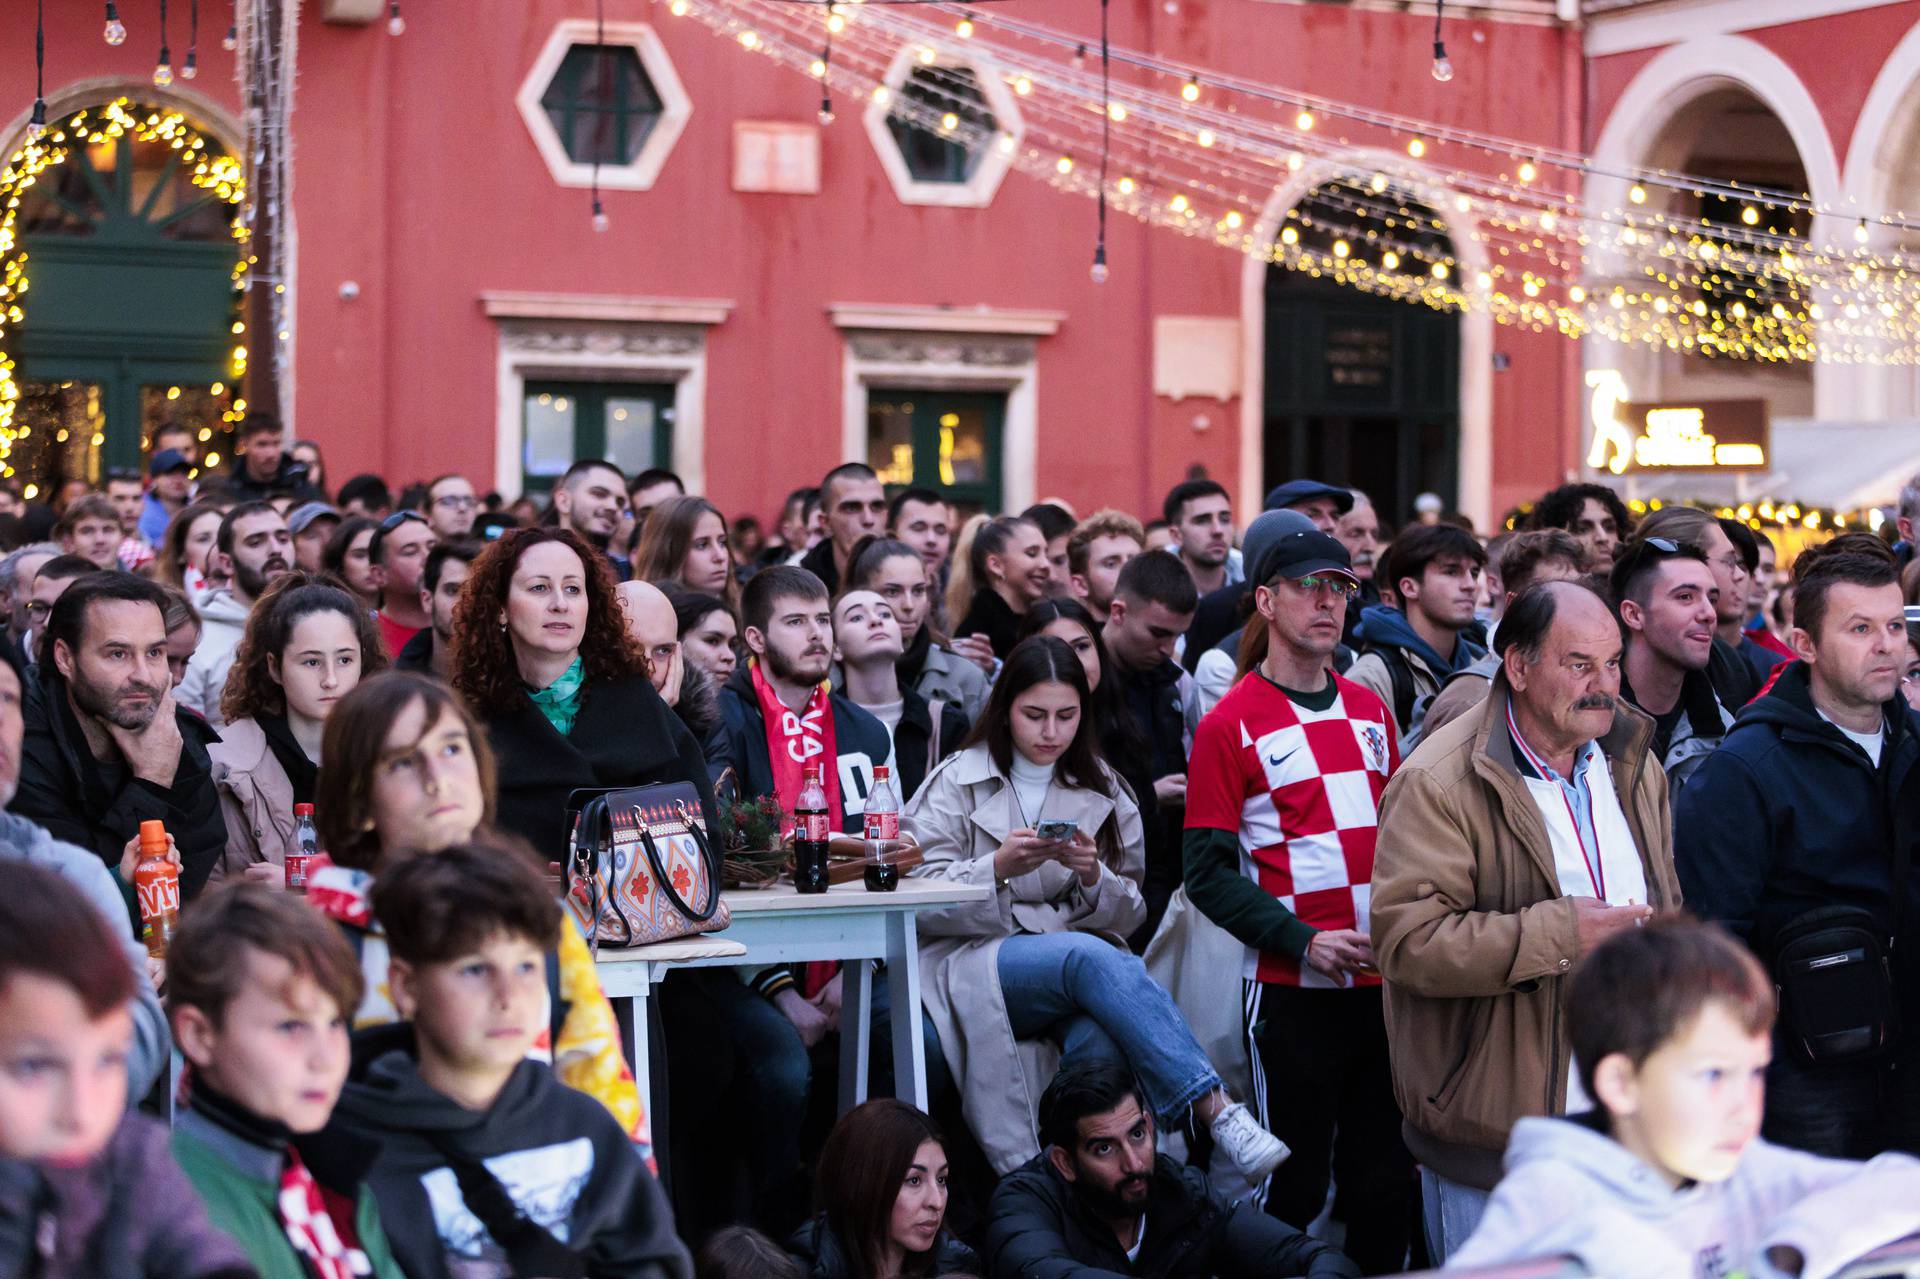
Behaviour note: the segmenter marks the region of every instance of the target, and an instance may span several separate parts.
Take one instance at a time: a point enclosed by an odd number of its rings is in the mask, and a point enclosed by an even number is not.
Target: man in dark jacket
[[[200,718],[175,704],[167,658],[164,591],[154,583],[122,572],[88,574],[76,580],[52,607],[41,642],[40,662],[28,693],[20,785],[11,810],[44,826],[54,837],[92,850],[116,873],[125,848],[145,820],[161,820],[178,845],[182,895],[190,899],[204,886],[228,838],[212,779],[208,747],[219,735]]]
[[[843,694],[831,693],[828,681],[834,640],[827,587],[808,569],[774,565],[751,578],[742,599],[743,639],[751,655],[721,690],[722,764],[732,767],[741,796],[776,795],[785,811],[793,812],[803,764],[820,763],[829,795],[838,794],[837,829],[850,833],[862,831],[865,801],[872,788],[874,765],[885,763],[892,749],[885,726]],[[769,724],[769,706],[782,708],[776,723]]]
[[[267,500],[286,496],[302,502],[321,497],[309,480],[307,467],[283,452],[284,433],[278,418],[268,412],[248,415],[237,430],[234,464],[226,479],[229,493],[240,501]]]
[[[1165,553],[1145,553],[1128,560],[1118,576],[1102,635],[1121,703],[1150,754],[1148,775],[1152,780],[1152,796],[1139,795],[1145,835],[1145,877],[1143,887],[1148,916],[1136,936],[1140,947],[1152,936],[1172,894],[1182,881],[1180,835],[1184,821],[1188,751],[1200,716],[1194,679],[1172,658],[1175,647],[1192,622],[1199,597],[1190,572],[1180,560]]]
[[[452,642],[453,613],[462,587],[470,574],[471,566],[483,548],[480,543],[469,539],[437,543],[427,554],[421,578],[421,602],[430,620],[429,626],[421,628],[400,650],[393,663],[395,668],[429,674],[445,679]]]
[[[1907,655],[1902,600],[1893,559],[1875,538],[1852,534],[1805,553],[1795,567],[1793,640],[1801,660],[1786,667],[1769,692],[1740,711],[1721,748],[1706,760],[1675,803],[1675,859],[1687,906],[1702,917],[1723,922],[1772,966],[1782,937],[1798,920],[1824,908],[1853,908],[1867,929],[1889,938],[1920,918],[1911,869],[1920,814],[1920,724],[1898,690]],[[1768,1078],[1764,1133],[1770,1141],[1836,1157],[1863,1158],[1893,1145],[1911,1147],[1916,1133],[1900,1130],[1916,1109],[1910,1045],[1893,1056],[1868,1054],[1819,1064],[1807,1059],[1792,1033],[1797,1006],[1788,987]],[[1909,1028],[1920,1023],[1920,983],[1900,946],[1895,951],[1894,990]]]
[[[821,482],[821,502],[828,533],[798,564],[818,577],[832,594],[838,590],[852,550],[862,537],[881,532],[887,519],[888,504],[883,487],[875,472],[863,463],[849,462],[831,470]]]
[[[1154,1279],[1276,1279],[1302,1275],[1322,1279],[1360,1275],[1359,1267],[1330,1246],[1309,1237],[1247,1203],[1230,1203],[1210,1190],[1204,1173],[1155,1153],[1154,1121],[1145,1108],[1136,1080],[1119,1064],[1101,1060],[1064,1068],[1047,1087],[1039,1106],[1040,1134],[1047,1147],[1028,1164],[1005,1177],[992,1197],[985,1241],[992,1279],[1108,1279],[1120,1275],[1150,1276]]]

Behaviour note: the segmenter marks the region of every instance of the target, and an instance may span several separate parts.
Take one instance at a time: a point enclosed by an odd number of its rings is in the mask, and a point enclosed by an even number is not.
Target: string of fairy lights
[[[1902,213],[1823,208],[1806,194],[1649,169],[1606,168],[1574,153],[1266,85],[1039,24],[1000,7],[943,0],[908,5],[852,0],[667,0],[664,8],[814,79],[827,122],[836,96],[935,134],[979,158],[998,153],[1013,168],[1137,219],[1356,289],[1447,310],[1482,310],[1506,325],[1698,354],[1766,361],[1920,364],[1920,223]],[[1433,44],[1435,81],[1454,79],[1438,5]],[[1104,234],[1096,236],[1094,277],[1109,268]]]

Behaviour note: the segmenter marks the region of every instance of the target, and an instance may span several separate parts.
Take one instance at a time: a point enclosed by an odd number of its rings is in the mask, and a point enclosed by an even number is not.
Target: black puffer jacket
[[[1111,1227],[1088,1210],[1072,1187],[1053,1169],[1047,1151],[1003,1179],[991,1200],[987,1240],[991,1279],[1109,1279],[1120,1274],[1156,1279],[1283,1279],[1290,1276],[1337,1279],[1360,1276],[1360,1269],[1342,1253],[1245,1203],[1230,1203],[1211,1191],[1203,1172],[1159,1155],[1150,1185],[1145,1240],[1137,1261],[1130,1263]]]
[[[824,1214],[820,1214],[800,1227],[788,1240],[787,1250],[801,1265],[808,1279],[865,1279],[836,1233],[828,1223]],[[977,1275],[980,1271],[980,1258],[973,1250],[943,1230],[937,1237],[932,1252],[933,1267],[924,1273],[930,1276]]]

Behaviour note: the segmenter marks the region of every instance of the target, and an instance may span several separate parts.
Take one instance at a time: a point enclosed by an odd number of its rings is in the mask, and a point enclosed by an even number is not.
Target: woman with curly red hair
[[[490,545],[473,564],[455,613],[449,676],[484,724],[499,766],[498,823],[555,860],[565,852],[567,799],[574,790],[688,782],[699,792],[710,830],[716,817],[706,763],[698,743],[652,687],[646,659],[627,632],[607,562],[570,530],[549,526],[516,530]]]

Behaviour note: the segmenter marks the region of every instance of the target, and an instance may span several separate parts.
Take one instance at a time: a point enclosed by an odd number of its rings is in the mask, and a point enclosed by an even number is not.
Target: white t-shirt
[[[1136,1228],[1136,1243],[1127,1250],[1127,1257],[1130,1264],[1137,1264],[1140,1253],[1144,1246],[1145,1234],[1147,1227],[1147,1215],[1143,1213]]]
[[[1877,769],[1881,761],[1885,736],[1884,723],[1871,734],[1864,734],[1849,729],[1835,721],[1823,711],[1818,711],[1821,718],[1835,727],[1864,751]]]

